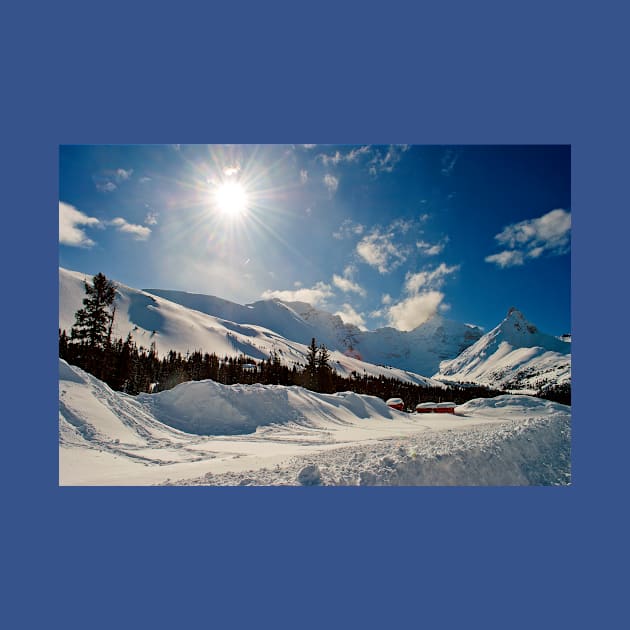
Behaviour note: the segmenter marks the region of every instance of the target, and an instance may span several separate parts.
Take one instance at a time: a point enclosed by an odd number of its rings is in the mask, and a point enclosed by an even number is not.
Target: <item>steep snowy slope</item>
[[[522,313],[515,308],[511,308],[506,317],[501,323],[454,359],[441,362],[439,372],[433,377],[451,381],[470,381],[511,390],[534,391],[548,384],[561,384],[571,381],[571,344],[558,338],[541,332],[533,325],[526,320]]]
[[[171,350],[185,353],[199,350],[223,356],[227,355],[236,356],[243,354],[257,360],[269,358],[275,351],[283,363],[289,366],[306,364],[307,345],[287,338],[275,331],[259,325],[238,323],[188,308],[159,296],[118,284],[114,336],[125,338],[130,331],[137,344],[147,348],[155,341],[158,354],[164,354]],[[341,375],[348,376],[354,371],[376,376],[380,375],[418,384],[441,386],[437,381],[406,370],[375,365],[350,357],[339,351],[331,351],[330,365]],[[92,281],[85,274],[59,268],[59,327],[69,333],[74,321],[74,314],[82,305],[85,294],[83,280]],[[271,310],[277,307],[286,325],[301,326],[299,317],[285,305],[273,303],[263,305]]]
[[[410,332],[387,328],[372,331],[362,331],[354,325],[345,323],[339,316],[323,311],[303,302],[283,302],[276,300],[262,300],[243,306],[216,297],[169,290],[147,289],[149,293],[160,296],[187,307],[211,315],[243,324],[263,326],[276,332],[287,339],[308,345],[313,337],[330,348],[374,364],[387,365],[421,374],[432,374],[438,370],[441,361],[455,357],[482,336],[482,329],[450,320],[438,315]]]
[[[161,297],[190,309],[240,324],[260,326],[274,331],[286,338],[304,344],[309,344],[313,337],[317,337],[318,342],[328,344],[328,339],[320,339],[321,334],[287,305],[277,300],[262,300],[246,305],[241,305],[218,297],[181,291],[154,289],[144,289],[148,293]]]

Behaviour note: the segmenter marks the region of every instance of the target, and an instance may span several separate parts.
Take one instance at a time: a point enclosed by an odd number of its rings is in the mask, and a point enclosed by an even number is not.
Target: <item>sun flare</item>
[[[248,201],[248,196],[243,186],[237,182],[225,182],[215,191],[215,200],[216,206],[221,213],[231,218],[235,218],[244,214],[247,209]]]

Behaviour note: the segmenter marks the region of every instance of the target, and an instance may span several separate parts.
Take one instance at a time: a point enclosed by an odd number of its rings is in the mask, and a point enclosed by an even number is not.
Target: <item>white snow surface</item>
[[[257,360],[268,359],[274,351],[286,366],[305,365],[311,336],[305,344],[289,339],[278,332],[257,324],[243,324],[187,307],[156,295],[117,283],[116,311],[113,335],[125,338],[129,332],[138,345],[147,348],[155,341],[158,354],[163,355],[172,350],[184,354],[198,350],[216,354],[220,357],[245,355]],[[348,376],[354,371],[362,375],[384,376],[415,384],[441,387],[441,382],[405,369],[372,364],[347,355],[340,350],[330,350],[330,365],[339,375]],[[84,281],[91,282],[91,277],[82,273],[59,268],[59,327],[69,334],[75,320],[75,312],[81,307],[85,294]],[[266,312],[260,319],[271,324],[275,320],[295,334],[307,324],[285,304],[269,301],[256,303],[258,312]],[[250,309],[212,297],[221,307],[223,314],[233,313],[239,317]]]
[[[511,395],[488,399],[476,399],[456,408],[456,414],[409,414],[391,409],[379,398],[351,393],[319,394],[297,387],[250,385],[226,386],[210,381],[184,383],[171,390],[134,397],[113,391],[101,381],[59,359],[59,485],[410,485],[565,485],[570,483],[570,407],[528,396]]]
[[[535,326],[528,322],[519,310],[511,308],[506,317],[500,324],[452,360],[443,361],[434,377],[446,382],[451,381],[473,382],[494,387],[525,392],[533,392],[548,385],[571,383],[571,343],[541,332]]]

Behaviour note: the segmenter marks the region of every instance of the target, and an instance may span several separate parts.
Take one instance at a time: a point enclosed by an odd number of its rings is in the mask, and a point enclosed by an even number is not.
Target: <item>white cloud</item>
[[[146,176],[142,176],[138,181],[142,184],[152,181],[151,177]]]
[[[121,182],[130,179],[133,173],[133,169],[126,170],[122,168],[118,168],[115,172],[114,176],[117,182]]]
[[[432,243],[425,241],[421,240],[416,242],[416,246],[421,252],[423,254],[427,256],[434,256],[439,254],[443,251],[445,246],[449,239],[446,237],[440,241],[436,243]]]
[[[84,230],[78,226],[91,226],[96,227],[101,225],[100,221],[96,218],[90,217],[71,205],[60,201],[59,204],[59,242],[64,245],[78,247],[88,248],[93,246],[95,242],[87,236]]]
[[[341,240],[345,238],[350,238],[354,236],[359,236],[364,233],[365,228],[362,224],[358,224],[349,219],[345,219],[341,224],[337,232],[334,232],[332,236],[337,239]]]
[[[158,221],[157,222],[158,213],[151,211],[149,211],[146,216],[144,220],[145,225],[156,225]]]
[[[405,281],[405,289],[410,294],[417,294],[421,289],[432,288],[440,288],[444,283],[445,277],[459,270],[459,265],[449,267],[442,262],[439,266],[432,270],[413,273],[407,273]]]
[[[524,257],[522,251],[512,250],[506,250],[496,254],[487,256],[484,260],[489,263],[494,263],[503,268],[513,266],[520,266],[524,264]]]
[[[333,284],[337,287],[344,292],[353,292],[358,294],[363,297],[365,297],[366,293],[365,289],[358,284],[354,282],[346,276],[342,277],[334,273],[333,278]]]
[[[130,179],[133,173],[133,169],[126,170],[122,168],[117,168],[119,169],[102,171],[100,174],[96,174],[92,177],[96,187],[99,192],[109,193],[114,191],[118,188],[117,184],[119,184]]]
[[[300,146],[304,147],[302,148],[309,150],[314,148],[318,145],[314,144],[304,144]]]
[[[96,188],[101,192],[112,192],[118,188],[115,183],[111,181],[107,180],[100,180],[95,182]]]
[[[439,291],[426,291],[409,297],[395,305],[390,307],[387,315],[388,323],[392,326],[399,330],[408,331],[412,330],[428,320],[436,314],[444,298],[444,294]]]
[[[396,165],[400,160],[403,153],[409,149],[409,145],[391,145],[385,150],[380,150],[374,149],[374,154],[372,159],[369,163],[369,172],[372,176],[376,176],[381,172],[391,173]]]
[[[392,299],[391,295],[387,294],[383,294],[381,301],[382,304],[387,305],[391,304],[392,300]]]
[[[446,278],[461,268],[457,265],[451,266],[442,263],[434,269],[415,273],[407,272],[405,282],[405,291],[408,297],[389,307],[386,312],[388,323],[397,329],[407,331],[414,329],[434,316],[438,311],[446,311],[451,307],[444,302],[444,293],[438,290],[444,283]]]
[[[406,259],[409,253],[409,248],[400,244],[396,244],[394,240],[396,236],[395,230],[390,227],[388,230],[382,231],[377,227],[373,228],[370,234],[363,237],[356,247],[356,252],[362,261],[375,268],[382,274],[388,273],[402,264]]]
[[[327,166],[331,164],[335,166],[344,159],[342,155],[338,150],[336,153],[332,155],[321,154],[317,157],[321,159],[324,166]]]
[[[320,281],[310,288],[300,288],[294,291],[288,290],[268,290],[264,291],[261,297],[264,299],[271,299],[275,298],[283,301],[290,302],[296,301],[301,302],[305,302],[315,306],[324,306],[327,299],[333,297],[334,294],[330,285]]]
[[[334,313],[334,314],[339,316],[345,323],[352,324],[358,327],[363,330],[366,330],[365,321],[363,314],[358,313],[350,304],[344,303],[341,310]]]
[[[361,156],[369,156],[371,153],[371,147],[368,145],[362,146],[352,149],[346,153],[343,153],[338,150],[332,155],[322,154],[318,154],[317,159],[321,160],[322,164],[327,167],[330,165],[336,166],[341,163],[345,162],[350,163],[356,162]]]
[[[521,265],[529,258],[537,258],[544,254],[555,256],[566,254],[570,249],[571,214],[563,209],[555,209],[536,219],[527,220],[506,226],[495,238],[499,244],[509,248],[497,254],[485,257],[486,262],[494,263],[501,267]]]
[[[300,180],[302,184],[306,184],[308,180],[308,171],[305,169],[301,169],[300,172]]]
[[[151,229],[145,226],[128,223],[124,218],[118,217],[108,222],[108,224],[114,226],[120,232],[133,235],[135,240],[147,240],[151,233]]]
[[[324,175],[323,180],[324,184],[331,194],[335,193],[338,187],[339,183],[339,179],[328,173]]]

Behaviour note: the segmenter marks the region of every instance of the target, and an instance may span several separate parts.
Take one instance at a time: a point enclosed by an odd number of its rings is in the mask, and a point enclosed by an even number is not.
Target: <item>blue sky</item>
[[[60,146],[59,215],[59,265],[91,275],[99,272],[133,287],[175,289],[215,295],[244,304],[265,297],[308,301],[368,330],[387,325],[409,331],[435,313],[490,329],[502,319],[511,305],[521,309],[528,319],[550,334],[570,333],[570,241],[571,219],[570,146],[264,145],[149,145],[145,146]]]

